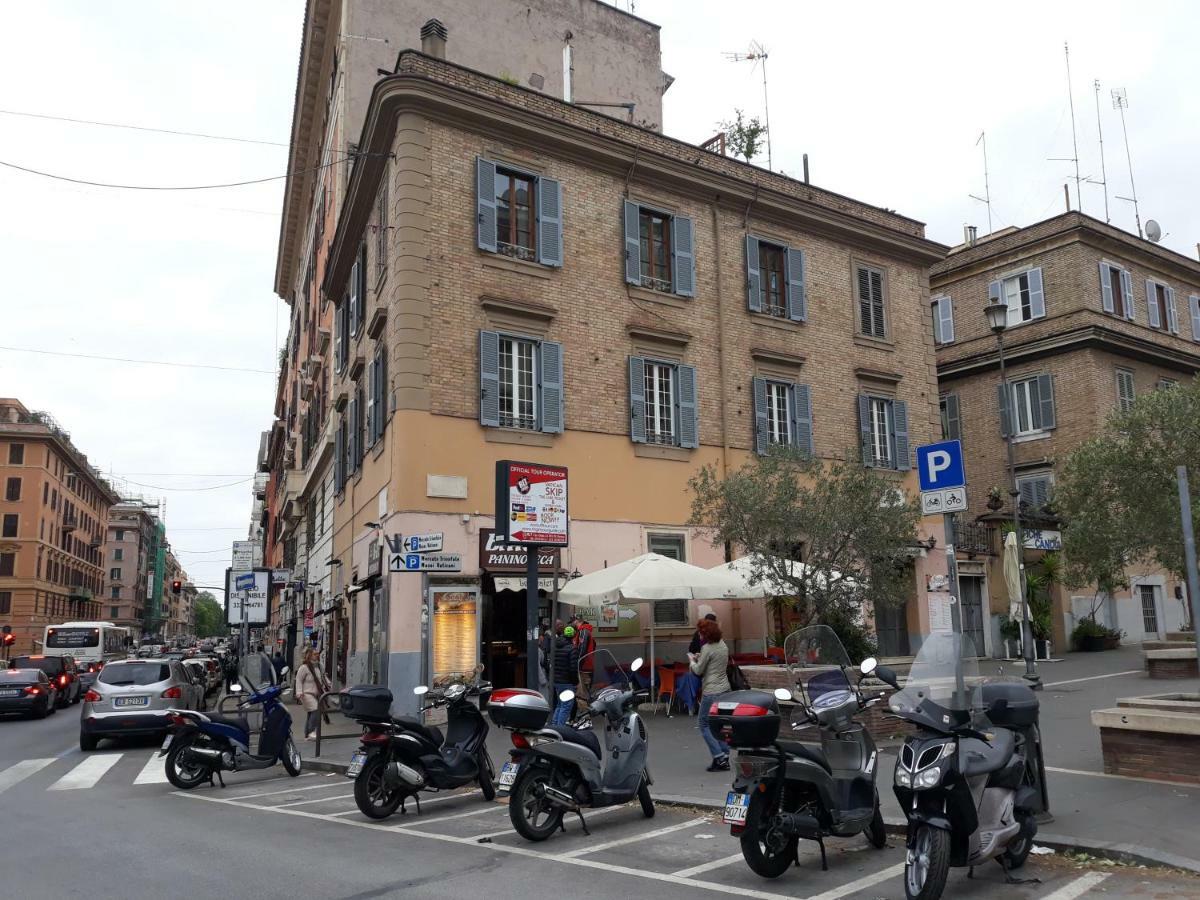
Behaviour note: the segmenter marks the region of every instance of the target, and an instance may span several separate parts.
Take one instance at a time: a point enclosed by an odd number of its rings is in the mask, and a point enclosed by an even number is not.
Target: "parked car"
[[[203,703],[203,690],[184,669],[181,662],[164,659],[112,661],[100,673],[91,689],[86,693],[81,714],[79,745],[82,751],[92,751],[103,738],[139,735],[164,735],[171,725],[166,712],[173,708],[201,710]]]
[[[94,683],[97,676],[105,664],[103,661],[88,662],[86,666],[81,663],[78,664],[79,667],[78,676],[81,688],[81,696]]]
[[[43,718],[57,710],[57,691],[45,672],[37,668],[19,668],[15,669],[0,670],[0,713],[23,713],[34,718]]]
[[[202,697],[206,697],[212,690],[212,684],[207,667],[202,660],[196,659],[182,661],[186,672],[191,676],[193,681],[200,689],[202,693]],[[203,709],[203,705],[199,708]]]
[[[24,669],[35,668],[45,672],[55,686],[57,697],[57,703],[60,708],[78,702],[82,699],[83,689],[79,679],[78,669],[73,656],[24,655],[15,657],[10,661],[10,668]]]

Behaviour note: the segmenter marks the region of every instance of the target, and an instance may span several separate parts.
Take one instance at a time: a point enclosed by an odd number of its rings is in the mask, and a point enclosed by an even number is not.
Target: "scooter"
[[[511,790],[509,813],[514,829],[529,841],[545,841],[560,827],[566,812],[578,815],[584,834],[590,834],[582,810],[620,805],[637,798],[646,819],[654,816],[655,808],[648,786],[653,783],[646,763],[648,747],[645,727],[635,707],[649,696],[647,691],[636,690],[609,651],[603,649],[584,656],[579,669],[587,668],[583,661],[592,658],[594,675],[591,700],[586,711],[570,725],[545,725],[550,712],[548,701],[535,691],[515,689],[494,692],[487,709],[495,724],[512,731],[512,760],[503,766],[500,781],[502,788]],[[604,720],[605,749],[603,753],[590,721],[594,717]],[[575,700],[575,693],[568,688],[557,697],[563,704]],[[642,665],[640,657],[628,667],[635,673]],[[607,685],[603,673],[612,679]]]
[[[794,863],[799,864],[798,847],[801,837],[819,843],[823,870],[828,869],[824,837],[864,834],[875,849],[886,847],[886,835],[876,785],[877,752],[870,734],[854,717],[878,698],[864,699],[859,685],[852,685],[846,673],[851,663],[836,633],[825,624],[802,628],[785,639],[784,650],[790,677],[798,691],[778,687],[772,696],[762,691],[739,691],[718,696],[709,713],[710,727],[738,751],[735,782],[727,797],[723,820],[739,839],[745,861],[756,874],[769,878],[779,877]],[[779,738],[780,716],[776,702],[796,703],[801,718],[791,723],[793,731],[816,726],[820,744]],[[876,660],[868,657],[859,667],[863,677],[875,670]]]
[[[1026,864],[1037,830],[1037,816],[1049,810],[1038,718],[1038,699],[1030,687],[1009,681],[981,683],[969,637],[957,634],[933,634],[925,639],[902,690],[894,672],[880,665],[875,675],[898,691],[889,702],[892,712],[917,726],[917,732],[906,739],[895,768],[895,793],[908,820],[905,886],[907,900],[936,900],[943,895],[950,866],[974,868],[993,858],[1001,864],[1008,883],[1023,884],[1010,873]]]
[[[494,768],[486,747],[488,724],[471,698],[488,696],[492,685],[478,680],[471,684],[452,684],[444,688],[415,687],[413,692],[422,698],[422,712],[440,706],[447,706],[448,730],[445,736],[437,726],[426,726],[417,718],[390,717],[391,692],[384,688],[369,686],[354,687],[342,693],[342,713],[363,725],[360,748],[353,754],[346,775],[355,779],[354,796],[359,810],[372,819],[386,819],[399,808],[406,813],[406,799],[413,797],[420,813],[419,791],[450,790],[478,782],[484,801],[494,800]]]
[[[261,704],[263,721],[257,754],[251,752],[251,730],[246,717],[172,708],[167,715],[173,725],[158,754],[166,757],[165,769],[169,782],[179,789],[188,790],[216,777],[224,788],[222,772],[269,768],[281,762],[288,775],[300,776],[302,760],[291,733],[293,719],[279,699],[283,689],[276,681],[270,658],[263,653],[246,658],[242,676],[251,689],[248,696],[237,704],[238,711]],[[242,694],[242,684],[230,686],[230,692],[236,695]],[[286,666],[281,674],[289,672]]]

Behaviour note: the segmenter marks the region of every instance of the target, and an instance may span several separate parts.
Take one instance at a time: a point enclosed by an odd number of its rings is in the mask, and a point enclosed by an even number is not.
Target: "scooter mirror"
[[[780,687],[775,689],[774,694],[777,700],[789,702],[793,700],[792,692],[785,688]]]
[[[290,667],[284,665],[280,672],[281,676],[285,676],[290,672]]]
[[[570,689],[564,689],[558,696],[560,702],[569,702],[575,699],[575,692]]]
[[[429,690],[428,686],[424,685],[418,685],[413,688],[413,693],[418,696],[422,696],[428,692]]]
[[[641,657],[637,657],[631,664],[629,669],[633,672],[637,672],[642,666],[644,661]]]
[[[230,693],[238,693],[242,691],[242,688],[240,684],[235,683],[230,685],[228,689]]]
[[[873,657],[868,657],[862,661],[859,668],[862,675],[867,676],[871,675],[877,667],[878,663],[877,659]]]

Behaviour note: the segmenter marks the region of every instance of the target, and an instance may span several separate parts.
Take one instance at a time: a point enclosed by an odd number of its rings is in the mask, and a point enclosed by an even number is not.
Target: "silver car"
[[[90,752],[105,737],[165,734],[171,724],[165,712],[172,708],[201,709],[203,704],[203,688],[195,683],[179,662],[165,659],[133,659],[111,662],[105,666],[86,695],[82,704],[79,741],[81,750]]]

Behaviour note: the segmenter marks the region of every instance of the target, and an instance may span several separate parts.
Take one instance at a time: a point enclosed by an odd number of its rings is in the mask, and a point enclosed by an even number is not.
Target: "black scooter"
[[[471,684],[455,684],[432,690],[422,684],[413,691],[423,698],[422,712],[440,706],[447,706],[448,728],[446,735],[436,726],[426,726],[417,718],[390,716],[391,692],[381,687],[361,686],[342,691],[342,713],[363,725],[360,748],[353,755],[346,775],[355,779],[354,797],[359,810],[372,819],[386,819],[399,808],[406,813],[406,799],[413,797],[420,813],[419,792],[456,789],[477,782],[486,802],[495,799],[494,768],[485,744],[489,726],[471,698],[484,697],[492,691],[489,683],[477,681]]]

